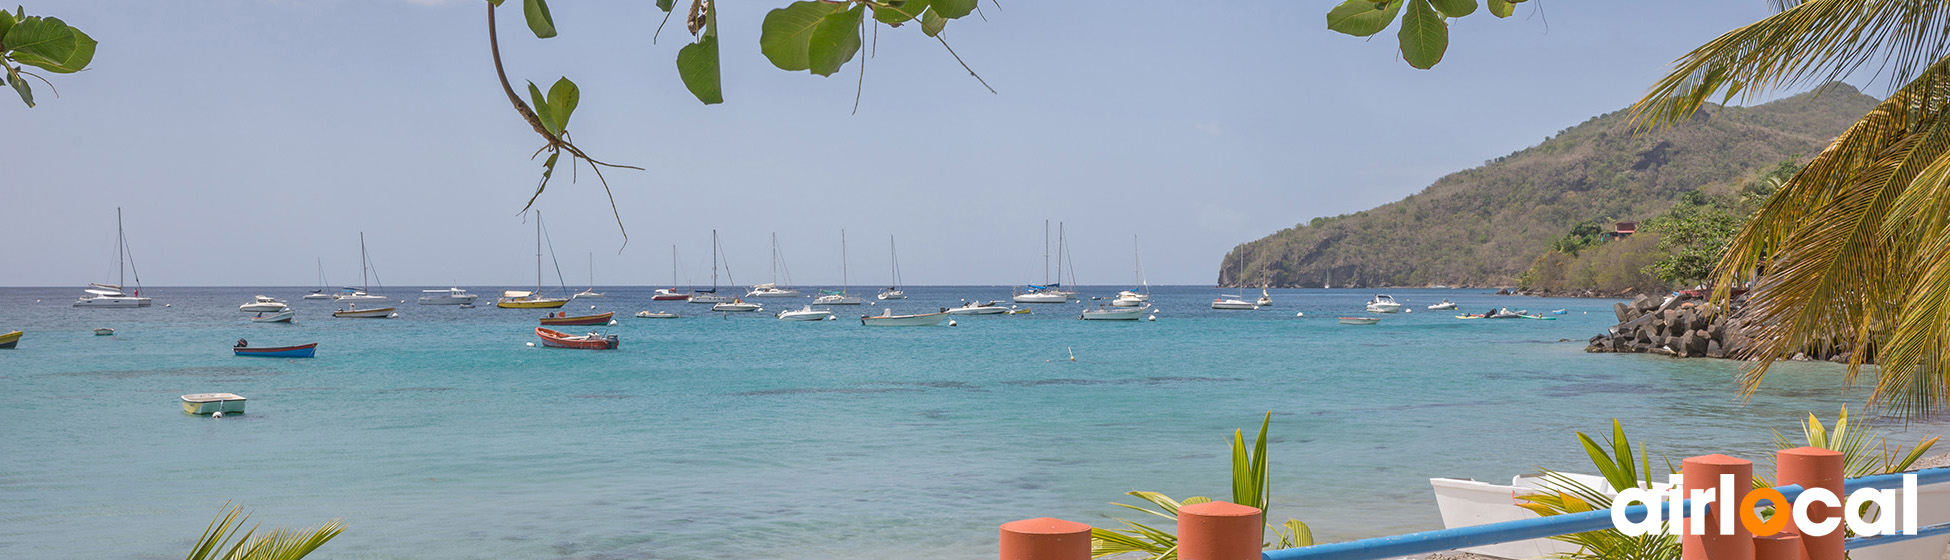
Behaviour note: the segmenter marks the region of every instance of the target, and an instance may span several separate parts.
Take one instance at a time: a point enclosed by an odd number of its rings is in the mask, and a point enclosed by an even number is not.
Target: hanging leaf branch
[[[67,74],[82,71],[91,62],[98,43],[81,30],[68,26],[59,18],[25,15],[24,8],[18,6],[13,13],[0,8],[0,69],[0,85],[11,87],[30,109],[35,106],[32,89],[26,78],[32,77],[53,89],[53,85],[46,78],[23,67],[30,66],[52,73]]]
[[[1372,37],[1384,31],[1399,18],[1398,42],[1404,61],[1414,68],[1429,69],[1441,62],[1448,45],[1448,19],[1459,18],[1475,13],[1478,7],[1478,0],[1346,0],[1326,14],[1327,26],[1330,30],[1359,37]],[[1528,0],[1484,0],[1489,13],[1499,18],[1508,18],[1514,13],[1515,5]]]

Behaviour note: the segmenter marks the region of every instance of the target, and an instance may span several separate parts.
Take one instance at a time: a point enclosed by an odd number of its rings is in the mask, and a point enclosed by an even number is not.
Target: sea
[[[154,308],[74,309],[78,288],[0,288],[0,331],[26,330],[18,349],[1,350],[0,558],[179,559],[228,505],[248,508],[253,525],[299,527],[342,518],[347,530],[312,559],[987,559],[995,557],[998,524],[1046,515],[1108,527],[1144,514],[1111,505],[1138,490],[1227,499],[1230,438],[1240,429],[1249,440],[1268,413],[1272,520],[1301,519],[1324,541],[1440,528],[1430,477],[1501,481],[1542,468],[1594,472],[1574,432],[1604,436],[1615,418],[1660,468],[1693,454],[1726,453],[1755,460],[1767,471],[1776,430],[1796,439],[1810,412],[1831,422],[1843,406],[1902,446],[1945,431],[1944,421],[1884,419],[1864,409],[1868,391],[1846,386],[1841,365],[1784,363],[1750,396],[1737,383],[1741,362],[1584,352],[1585,340],[1614,323],[1611,300],[1497,296],[1483,290],[1393,289],[1406,309],[1371,326],[1338,325],[1336,316],[1360,316],[1374,290],[1276,289],[1271,307],[1250,311],[1212,311],[1207,304],[1224,292],[1256,299],[1258,292],[1179,286],[1152,287],[1155,321],[1077,321],[1126,286],[1083,287],[1079,303],[1030,306],[1031,314],[957,317],[953,327],[868,328],[858,315],[933,311],[969,300],[1009,300],[1008,286],[909,286],[910,299],[838,308],[839,321],[785,322],[771,314],[810,299],[765,299],[766,312],[716,315],[704,305],[650,301],[652,287],[597,287],[607,298],[575,300],[565,312],[617,312],[615,325],[572,328],[619,335],[620,349],[595,351],[542,348],[533,330],[544,311],[414,305],[428,286],[374,290],[403,301],[394,319],[334,319],[332,301],[301,300],[305,287],[150,287]],[[248,412],[217,419],[183,414],[177,397],[209,391],[247,396]],[[295,324],[255,324],[236,308],[258,294],[284,298],[299,312]],[[1500,306],[1546,314],[1551,320],[1463,320],[1425,307],[1446,298],[1472,314]],[[233,357],[238,338],[258,347],[319,343],[315,359]],[[634,319],[639,310],[677,310],[681,319]],[[488,299],[502,288],[473,287]]]

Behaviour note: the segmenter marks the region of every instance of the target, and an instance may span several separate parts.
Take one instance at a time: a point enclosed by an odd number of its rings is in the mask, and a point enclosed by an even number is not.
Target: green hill
[[[1540,144],[1444,177],[1415,195],[1362,212],[1312,220],[1234,248],[1223,260],[1219,276],[1221,286],[1320,287],[1331,279],[1335,287],[1421,286],[1510,286],[1553,242],[1580,221],[1633,221],[1655,215],[1671,207],[1682,193],[1750,176],[1781,161],[1815,154],[1835,136],[1874,107],[1877,100],[1839,82],[1810,93],[1749,107],[1707,107],[1696,118],[1668,129],[1634,132],[1623,109],[1572,126]]]

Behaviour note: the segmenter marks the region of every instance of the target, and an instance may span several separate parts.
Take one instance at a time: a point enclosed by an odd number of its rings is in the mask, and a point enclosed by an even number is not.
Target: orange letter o
[[[1754,536],[1770,536],[1781,532],[1787,525],[1791,517],[1791,506],[1780,492],[1771,488],[1764,488],[1751,490],[1741,502],[1738,510],[1739,520]],[[1768,499],[1776,510],[1775,516],[1766,521],[1762,521],[1754,509],[1761,499]]]

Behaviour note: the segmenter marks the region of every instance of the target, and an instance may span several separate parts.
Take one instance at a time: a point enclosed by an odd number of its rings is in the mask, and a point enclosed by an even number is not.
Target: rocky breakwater
[[[1735,318],[1739,309],[1739,300],[1734,303],[1731,310],[1722,309],[1702,299],[1682,294],[1675,294],[1664,299],[1641,295],[1629,302],[1614,303],[1614,311],[1619,323],[1589,340],[1586,352],[1654,353],[1684,358],[1700,357],[1723,358],[1739,355],[1752,344]]]

